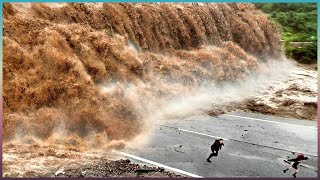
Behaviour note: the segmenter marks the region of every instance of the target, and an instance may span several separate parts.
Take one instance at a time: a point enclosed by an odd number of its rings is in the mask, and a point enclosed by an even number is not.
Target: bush
[[[260,4],[255,4],[257,8],[268,14],[269,14],[269,18],[275,21],[281,25],[282,32],[281,34],[282,38],[285,42],[285,51],[287,56],[296,60],[301,63],[315,63],[317,58],[317,4],[313,3],[258,3]],[[289,46],[290,42],[314,42],[310,45],[305,47],[299,48]]]
[[[286,54],[287,56],[292,58],[298,61],[299,63],[308,64],[316,63],[317,61],[317,45],[316,43],[312,43],[312,44],[305,47],[297,48],[290,47],[288,44],[286,47]]]

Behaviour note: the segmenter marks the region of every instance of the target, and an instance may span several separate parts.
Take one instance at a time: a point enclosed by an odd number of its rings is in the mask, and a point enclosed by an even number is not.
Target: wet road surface
[[[292,172],[288,171],[285,175],[282,170],[292,166],[282,161],[293,151],[306,154],[310,159],[301,163],[300,170],[297,177],[317,177],[317,121],[312,121],[282,118],[251,113],[237,112],[216,117],[206,116],[195,116],[183,119],[156,125],[156,127],[151,134],[151,139],[145,146],[138,149],[127,149],[122,151],[128,154],[143,158],[143,160],[126,156],[134,161],[149,160],[153,162],[183,171],[191,174],[195,177],[292,177]],[[225,139],[225,145],[219,153],[219,157],[211,157],[212,163],[205,162],[210,153],[210,146],[214,140],[221,137]]]

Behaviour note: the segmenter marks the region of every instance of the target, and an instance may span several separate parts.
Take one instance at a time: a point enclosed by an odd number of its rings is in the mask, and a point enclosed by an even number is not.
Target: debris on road
[[[183,145],[179,145],[179,147],[174,147],[174,149],[176,152],[185,153],[185,152],[181,150],[182,146]]]
[[[183,176],[167,171],[163,168],[159,167],[152,167],[145,165],[134,164],[128,159],[123,159],[115,161],[101,161],[95,165],[85,165],[84,167],[76,168],[72,168],[60,171],[60,169],[58,175],[56,172],[55,175],[57,177],[70,177],[74,178],[79,177],[83,177],[88,178],[93,177],[97,178],[112,177],[165,177],[172,178],[183,177]],[[52,177],[50,174],[43,177]],[[64,173],[60,172],[64,171]]]

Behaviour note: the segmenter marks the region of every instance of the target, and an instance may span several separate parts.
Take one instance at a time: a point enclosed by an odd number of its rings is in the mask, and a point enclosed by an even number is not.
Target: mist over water
[[[277,26],[251,4],[229,3],[192,4],[188,3],[179,4],[165,3],[161,4],[119,3],[70,3],[66,4],[36,3],[6,4],[4,5],[3,30],[4,103],[4,141],[14,143],[42,143],[83,150],[94,148],[120,148],[149,130],[156,121],[202,113],[214,107],[242,100],[256,93],[256,89],[263,86],[284,73],[281,68],[293,66],[282,58]]]

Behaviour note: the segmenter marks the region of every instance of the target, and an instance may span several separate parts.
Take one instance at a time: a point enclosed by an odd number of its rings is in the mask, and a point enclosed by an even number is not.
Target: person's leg
[[[296,178],[296,175],[298,171],[298,170],[297,168],[293,175],[294,178]]]
[[[214,156],[214,152],[212,152],[207,159],[208,162],[212,162],[210,160],[210,158]]]
[[[296,175],[299,170],[298,169],[298,164],[301,162],[295,162],[293,166],[292,166],[295,170],[294,174],[293,175],[294,178],[296,178]]]
[[[287,173],[285,172],[289,170],[293,168],[291,167],[288,168],[282,171],[285,173]]]
[[[218,149],[216,152],[216,156],[218,156]]]

